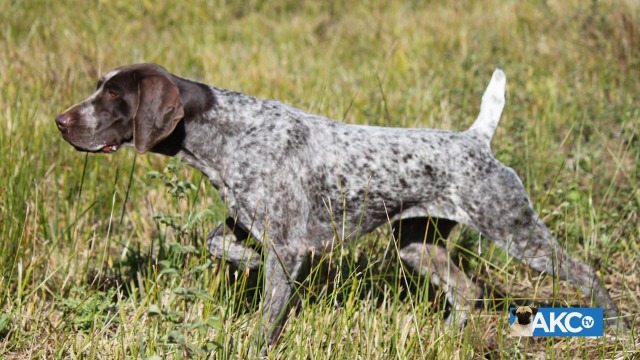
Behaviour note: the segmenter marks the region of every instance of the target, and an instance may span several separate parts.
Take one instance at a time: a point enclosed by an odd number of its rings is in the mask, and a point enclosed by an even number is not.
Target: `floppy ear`
[[[536,315],[538,311],[538,309],[534,307],[531,307],[532,313],[532,315]]]
[[[138,88],[138,108],[134,117],[134,145],[136,150],[140,153],[144,153],[150,150],[157,144],[171,134],[179,121],[184,115],[184,110],[181,102],[179,89],[170,78],[160,75],[156,75],[143,78],[139,83]]]
[[[511,312],[515,317],[516,315],[516,308],[513,308],[511,311]]]

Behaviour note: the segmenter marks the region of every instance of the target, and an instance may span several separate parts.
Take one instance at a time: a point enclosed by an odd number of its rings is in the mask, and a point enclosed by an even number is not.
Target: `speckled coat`
[[[539,219],[516,173],[493,157],[489,144],[503,110],[506,78],[501,70],[496,70],[484,95],[479,116],[469,130],[461,132],[421,129],[408,129],[350,125],[307,113],[276,101],[264,100],[180,78],[153,64],[138,64],[119,68],[107,74],[99,81],[96,93],[56,117],[56,123],[64,138],[81,151],[113,152],[123,145],[133,145],[141,154],[148,151],[179,157],[204,173],[218,190],[227,207],[230,219],[209,234],[207,244],[212,255],[240,267],[255,268],[265,263],[264,330],[272,343],[276,342],[292,295],[293,285],[305,257],[312,250],[324,250],[357,238],[383,224],[391,224],[403,261],[416,271],[428,276],[441,287],[456,312],[446,321],[463,324],[479,289],[449,261],[445,250],[424,240],[439,237],[445,238],[456,223],[462,223],[481,232],[513,256],[539,271],[556,275],[577,285],[588,295],[593,291],[595,304],[605,307],[606,313],[617,324],[618,310],[594,270],[562,251],[553,235]],[[250,235],[262,242],[262,256],[242,242]]]

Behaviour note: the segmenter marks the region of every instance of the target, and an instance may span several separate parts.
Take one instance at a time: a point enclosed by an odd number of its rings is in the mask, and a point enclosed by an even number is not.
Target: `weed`
[[[637,95],[640,91],[639,5],[637,1],[453,1],[443,2],[397,1],[305,2],[284,0],[235,2],[195,0],[189,2],[73,1],[0,1],[0,181],[0,358],[246,358],[261,323],[259,275],[236,271],[209,258],[203,241],[207,233],[226,218],[225,206],[204,176],[174,160],[123,149],[110,156],[78,153],[61,138],[52,118],[93,91],[97,77],[114,67],[135,62],[157,62],[179,75],[264,98],[274,98],[296,107],[348,123],[461,130],[467,128],[478,111],[482,90],[494,67],[503,67],[508,77],[508,102],[491,147],[496,157],[519,173],[538,211],[567,251],[596,266],[624,314],[636,314],[640,280],[634,271],[640,264],[640,166]],[[465,271],[488,290],[463,331],[449,334],[442,324],[446,307],[439,292],[404,271],[394,254],[391,232],[384,227],[342,250],[313,256],[309,277],[298,284],[302,306],[288,321],[280,343],[268,354],[274,358],[426,358],[581,357],[618,358],[638,356],[637,318],[631,319],[635,327],[628,335],[611,332],[601,339],[541,339],[519,343],[507,338],[503,305],[520,296],[545,298],[564,304],[588,304],[573,287],[528,270],[473,231],[459,225],[446,244]]]

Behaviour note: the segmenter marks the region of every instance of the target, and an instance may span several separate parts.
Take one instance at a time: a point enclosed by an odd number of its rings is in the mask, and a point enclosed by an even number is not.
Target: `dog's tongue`
[[[102,148],[102,151],[106,153],[108,153],[113,152],[117,150],[117,145],[113,144],[115,145],[109,145]]]

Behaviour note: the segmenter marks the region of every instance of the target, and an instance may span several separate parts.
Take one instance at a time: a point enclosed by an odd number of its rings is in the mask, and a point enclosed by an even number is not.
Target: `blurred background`
[[[54,116],[93,93],[98,78],[116,66],[140,62],[158,63],[179,76],[277,101],[346,123],[459,130],[468,128],[477,115],[482,94],[496,66],[502,68],[508,76],[507,104],[491,146],[497,158],[517,170],[539,213],[567,250],[596,267],[625,315],[633,315],[640,306],[639,136],[640,120],[640,2],[632,0],[608,1],[270,1],[7,1],[0,3],[0,214],[0,358],[245,357],[260,316],[255,304],[247,311],[228,283],[243,275],[227,273],[207,258],[202,239],[225,217],[218,195],[201,174],[157,155],[136,156],[134,149],[123,149],[112,155],[89,155],[77,152],[58,135]],[[281,343],[269,355],[275,358],[402,358],[545,357],[555,352],[568,356],[638,356],[640,345],[631,333],[595,339],[542,339],[522,345],[506,338],[505,320],[492,301],[484,302],[473,321],[459,334],[441,333],[441,308],[416,296],[399,302],[393,284],[382,290],[384,300],[381,308],[360,288],[362,280],[356,276],[338,281],[346,303],[336,307],[333,296],[308,306],[289,322]],[[447,246],[469,274],[513,297],[534,295],[563,304],[585,304],[574,287],[537,275],[499,252],[473,232],[460,226]],[[374,250],[365,251],[384,256],[390,238],[387,230],[369,236]],[[349,293],[365,300],[351,304]]]

